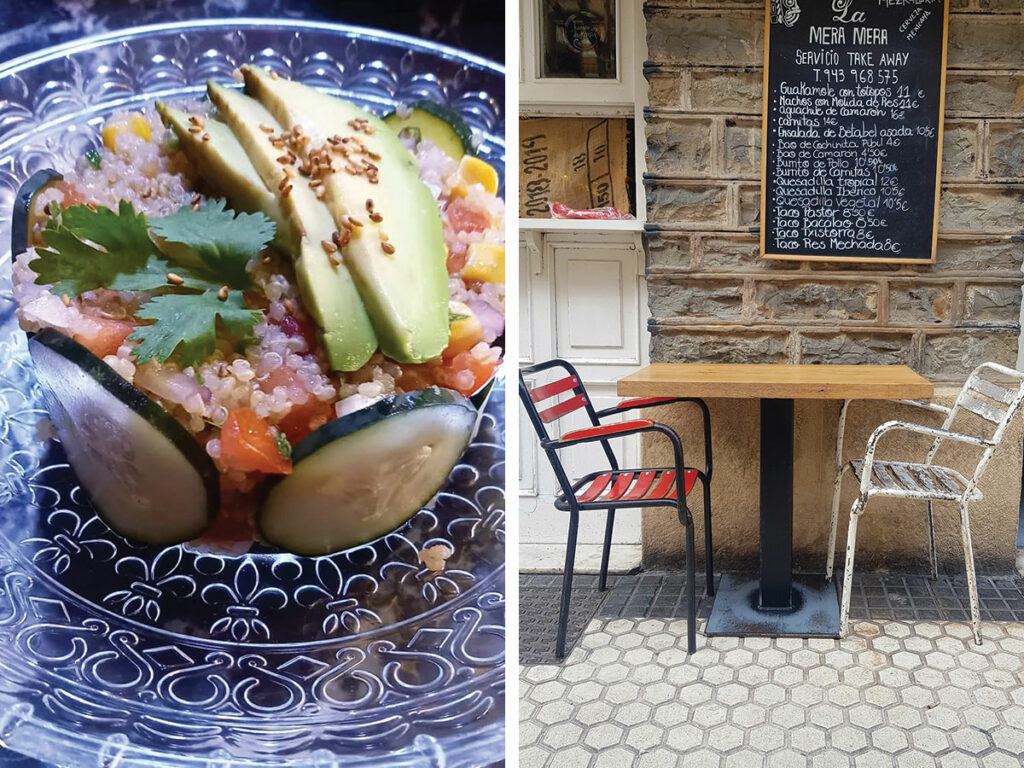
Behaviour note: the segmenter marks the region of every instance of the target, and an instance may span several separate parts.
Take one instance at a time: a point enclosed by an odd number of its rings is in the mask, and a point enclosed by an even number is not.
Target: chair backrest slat
[[[959,406],[994,424],[999,424],[1006,414],[1005,410],[981,400],[970,394],[965,394],[960,401]]]
[[[577,377],[573,376],[569,376],[529,390],[531,399],[535,403],[539,403],[550,398],[579,387],[579,381]]]
[[[1013,402],[1016,392],[1007,389],[985,379],[978,378],[972,382],[970,387],[971,391],[981,394],[993,400],[1004,404],[1009,405]]]
[[[585,407],[588,403],[587,397],[581,393],[571,398],[546,409],[538,412],[539,417],[546,423],[549,423],[568,414]]]

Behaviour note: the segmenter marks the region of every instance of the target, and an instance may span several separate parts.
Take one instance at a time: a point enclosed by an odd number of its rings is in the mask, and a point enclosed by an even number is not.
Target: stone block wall
[[[645,66],[650,102],[647,124],[648,274],[651,312],[652,360],[777,362],[906,363],[934,380],[960,381],[978,363],[987,359],[1014,366],[1018,357],[1024,217],[1024,0],[952,0],[949,37],[946,112],[937,262],[930,266],[764,261],[758,255],[764,0],[653,0],[645,6],[650,61]]]
[[[937,383],[936,400],[950,403],[968,371],[984,360],[1018,364],[1024,229],[1024,0],[951,0],[943,169],[937,262],[927,266],[764,261],[758,255],[764,0],[650,0],[645,7],[650,62],[645,65],[650,104],[647,122],[648,278],[652,361],[673,362],[906,363]],[[757,563],[757,404],[751,401],[711,400],[716,470],[712,485],[718,568],[728,569]],[[797,402],[796,433],[795,559],[798,570],[822,571],[831,495],[838,402]],[[997,572],[1012,572],[1021,474],[1021,432],[1018,420],[982,483],[986,501],[971,508],[979,566]],[[868,512],[859,537],[858,564],[865,569],[921,569],[927,560],[923,504],[879,505]],[[647,567],[680,567],[684,535],[673,513],[651,510],[643,521],[644,562]],[[852,408],[846,459],[861,455],[871,428],[891,418],[934,422],[890,404],[864,402]],[[944,571],[963,572],[955,508],[938,504],[940,549]],[[648,414],[676,428],[683,437],[688,463],[700,466],[699,425],[693,412],[662,408]],[[664,446],[652,439],[644,441],[643,460],[647,466],[663,466]],[[852,488],[844,489],[838,550],[841,564]],[[893,445],[891,458],[910,459],[911,445]],[[694,491],[691,507],[701,510],[700,491]]]

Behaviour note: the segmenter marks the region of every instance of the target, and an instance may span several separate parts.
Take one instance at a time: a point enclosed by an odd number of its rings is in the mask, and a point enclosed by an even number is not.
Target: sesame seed
[[[199,122],[198,116],[194,116],[194,115],[189,117],[189,122],[195,125],[200,123]]]
[[[190,202],[191,205],[195,205],[199,203],[201,200],[201,195],[197,193],[192,198]]]
[[[295,175],[295,172],[293,168],[287,165],[284,169],[285,176],[289,179],[294,179]]]
[[[271,256],[267,255],[262,257],[262,262],[265,263],[270,263],[272,259]]]
[[[282,139],[271,139],[270,142],[276,149],[285,149],[285,141]]]
[[[287,184],[281,191],[282,198],[285,198],[289,196],[293,188],[293,184]]]
[[[184,283],[184,279],[180,276],[175,273],[167,273],[166,278],[167,282],[176,285],[181,285]]]
[[[321,244],[326,253],[333,253],[338,250],[338,246],[332,242],[327,240],[322,240]]]
[[[281,164],[286,165],[290,164],[290,160],[287,155],[283,155],[276,158],[276,161]]]
[[[270,71],[270,76],[272,80],[276,80],[280,78],[279,77],[278,74],[274,71]]]
[[[364,132],[368,135],[375,135],[376,129],[372,126],[367,124],[363,127]]]
[[[365,206],[368,213],[372,213],[374,208],[374,201],[370,198],[368,198],[365,203]]]
[[[383,230],[379,230],[379,237],[382,242],[385,242],[389,240],[389,236]]]
[[[196,212],[200,211],[200,207],[199,203],[195,203],[191,205],[192,210]]]
[[[383,242],[381,245],[382,249],[386,254],[391,255],[395,253],[395,247],[391,243],[387,242]]]
[[[328,256],[331,265],[336,267],[341,264],[341,259],[334,253],[329,253]]]
[[[211,140],[210,134],[206,133],[205,132],[202,136],[202,140],[203,142],[207,142]]]
[[[200,133],[203,129],[199,126],[197,125],[193,125],[188,128],[190,133],[196,134]]]
[[[381,214],[377,212],[372,212],[369,216],[370,220],[375,223],[380,223],[384,220]]]
[[[70,297],[66,294],[62,294],[61,296],[61,300],[63,304],[67,307],[69,307],[71,303]]]
[[[286,173],[281,180],[278,186],[278,191],[283,190],[284,187],[289,184],[290,179]]]
[[[317,178],[310,181],[309,185],[312,189],[323,185],[323,178]]]
[[[290,314],[294,313],[295,305],[291,298],[287,298],[284,302],[285,310]]]
[[[338,245],[342,247],[346,245],[350,242],[351,236],[351,229],[346,229],[341,233]]]
[[[373,152],[367,152],[368,156],[374,161],[378,162],[382,160],[382,156],[380,154]]]
[[[259,125],[260,130],[268,134],[272,134],[274,130],[271,126],[264,124]]]
[[[227,301],[229,289],[227,285],[223,285],[218,292],[217,296],[219,300],[223,301]]]

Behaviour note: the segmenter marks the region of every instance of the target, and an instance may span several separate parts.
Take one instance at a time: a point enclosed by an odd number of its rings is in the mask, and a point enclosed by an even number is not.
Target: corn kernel
[[[151,129],[149,123],[141,113],[131,112],[117,119],[109,121],[104,127],[102,133],[103,145],[112,152],[116,151],[116,139],[119,134],[126,133],[131,133],[148,142],[151,138]]]
[[[466,187],[473,184],[481,184],[488,193],[495,194],[498,188],[498,175],[496,169],[481,159],[470,155],[466,155],[461,158],[458,168],[459,183],[451,191],[457,196],[465,197],[467,191]]]
[[[461,273],[464,280],[497,283],[505,283],[505,248],[499,245],[481,242],[471,244],[467,251],[467,262]]]

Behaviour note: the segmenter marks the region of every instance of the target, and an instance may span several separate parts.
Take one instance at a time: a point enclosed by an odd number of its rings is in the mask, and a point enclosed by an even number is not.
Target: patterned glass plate
[[[242,556],[212,555],[184,545],[163,549],[127,542],[98,520],[57,443],[36,440],[36,424],[45,412],[10,295],[10,252],[0,257],[0,745],[64,766],[239,768],[243,766],[451,766],[477,766],[501,759],[504,751],[504,381],[499,379],[483,409],[475,438],[436,500],[402,529],[370,544],[331,557],[305,558],[261,549]],[[483,140],[479,153],[503,172],[503,70],[492,63],[443,47],[374,31],[319,23],[231,20],[150,26],[94,37],[0,65],[0,242],[7,246],[14,192],[29,175],[44,167],[66,168],[97,141],[98,125],[113,111],[201,93],[207,77],[226,79],[240,63],[255,61],[291,77],[347,96],[378,112],[419,97],[442,101],[463,115]],[[438,542],[455,551],[442,574],[423,569],[418,552]]]

